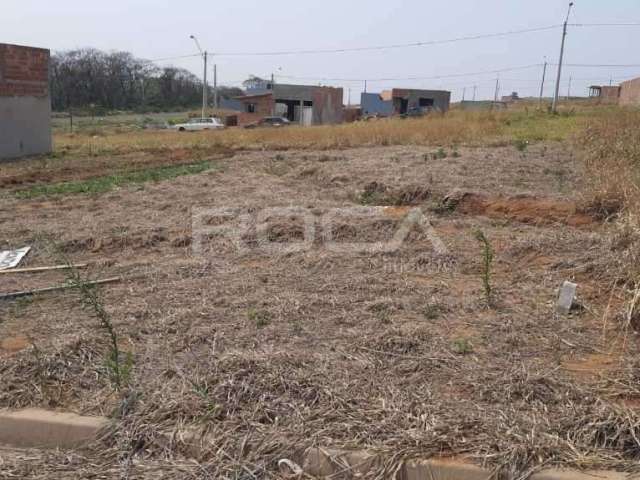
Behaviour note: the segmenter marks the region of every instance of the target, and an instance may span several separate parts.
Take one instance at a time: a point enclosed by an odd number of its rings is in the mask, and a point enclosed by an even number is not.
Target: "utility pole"
[[[217,76],[217,64],[214,64],[214,70],[213,68],[214,76],[214,108],[218,109],[219,105],[218,93]]]
[[[567,100],[570,100],[571,94],[570,96],[571,90],[572,78],[570,75],[569,80],[568,89]]]
[[[474,85],[473,90],[473,101],[476,101],[476,98],[477,86]]]
[[[205,118],[208,101],[208,94],[207,71],[207,51],[204,51],[203,56],[204,61],[203,86],[203,101],[202,114],[202,118]]]
[[[552,106],[552,110],[555,114],[557,111],[557,106],[559,98],[560,83],[561,79],[562,68],[564,53],[565,41],[567,33],[567,26],[572,7],[573,7],[574,3],[570,1],[567,14],[565,21],[563,25],[563,31],[561,43],[560,53],[558,66],[555,92]]]
[[[547,61],[546,57],[545,57],[543,69],[542,79],[541,83],[539,101],[539,105],[541,108],[543,99],[544,91],[544,87],[546,76],[547,65]]]
[[[367,93],[367,80],[364,80],[364,93]]]
[[[349,86],[348,91],[348,106],[350,109],[351,105],[351,89]]]
[[[275,76],[273,72],[271,74],[271,91],[273,94],[273,100],[271,104],[271,116],[275,116],[276,114],[275,89]]]
[[[500,86],[499,81],[499,76],[496,80],[496,85],[495,90],[494,101],[496,102],[498,101],[499,89]]]
[[[465,101],[466,87],[463,87],[462,99],[463,103]]]
[[[189,37],[194,40],[203,58],[204,65],[203,82],[203,95],[202,110],[202,114],[201,118],[205,118],[207,103],[207,92],[208,88],[207,81],[207,51],[202,51],[199,43],[197,38],[193,34]]]

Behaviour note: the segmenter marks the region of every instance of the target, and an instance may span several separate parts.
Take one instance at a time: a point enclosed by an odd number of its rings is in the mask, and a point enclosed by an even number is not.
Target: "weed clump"
[[[423,309],[422,313],[425,319],[429,320],[433,320],[438,319],[442,312],[442,307],[438,304],[433,303],[429,303]]]
[[[492,271],[491,271],[494,258],[494,251],[489,241],[485,235],[481,230],[476,230],[474,233],[475,238],[480,242],[482,250],[482,271],[481,275],[482,279],[484,295],[487,306],[491,306],[493,299],[493,291],[491,279]]]
[[[261,329],[267,326],[271,323],[272,319],[272,314],[268,311],[254,308],[250,308],[247,313],[247,316],[250,321],[255,324],[257,328]]]
[[[129,352],[125,353],[120,350],[118,335],[110,316],[106,310],[95,286],[88,283],[88,281],[82,277],[78,269],[72,266],[71,262],[65,261],[68,267],[67,272],[67,276],[68,282],[78,290],[81,296],[81,300],[84,306],[89,309],[98,320],[101,328],[105,331],[109,341],[109,349],[107,355],[105,364],[109,374],[111,382],[118,391],[128,386],[133,366],[133,355]]]
[[[447,158],[448,154],[444,148],[440,147],[434,152],[428,153],[423,156],[423,157],[425,161],[430,160],[438,160],[442,159]]]
[[[473,350],[473,345],[469,339],[465,338],[461,338],[454,340],[452,347],[454,352],[460,355],[466,355],[474,352],[474,348]]]

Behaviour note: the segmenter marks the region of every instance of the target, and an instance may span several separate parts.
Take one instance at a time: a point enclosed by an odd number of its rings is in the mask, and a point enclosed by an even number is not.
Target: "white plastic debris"
[[[31,247],[27,246],[20,249],[14,250],[0,251],[0,270],[15,268],[20,262],[25,255],[30,251]]]
[[[564,315],[568,315],[574,303],[576,296],[577,284],[565,280],[561,288],[556,306],[556,311],[560,314]]]
[[[303,475],[303,469],[297,464],[291,460],[285,458],[278,461],[278,465],[281,473],[286,474],[290,476],[299,477]]]

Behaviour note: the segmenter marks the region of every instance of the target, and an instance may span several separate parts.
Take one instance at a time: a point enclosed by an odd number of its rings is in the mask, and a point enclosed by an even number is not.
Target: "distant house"
[[[0,44],[0,159],[13,158],[28,155],[47,153],[51,151],[51,107],[48,82],[50,51],[45,49],[5,44]]]
[[[501,101],[505,103],[511,103],[516,102],[521,99],[520,98],[517,92],[512,92],[511,94],[506,96],[502,96]]]
[[[620,95],[620,86],[596,86],[598,85],[589,87],[589,98],[596,98],[606,103],[618,103]]]
[[[286,117],[292,122],[304,125],[331,124],[340,123],[344,120],[343,97],[343,88],[301,85],[277,84],[262,82],[255,82],[248,86],[246,95],[234,98],[234,104],[242,114],[238,115],[240,125],[267,116],[276,115]]]
[[[640,78],[638,78],[627,81],[620,83],[619,104],[623,106],[640,106]]]
[[[589,98],[596,98],[605,103],[616,103],[622,106],[640,106],[640,78],[633,79],[623,82],[618,86],[591,86],[589,89]]]
[[[407,89],[393,89],[384,91],[380,94],[372,93],[363,93],[361,96],[361,103],[362,115],[376,115],[381,116],[402,115],[410,113],[414,111],[432,111],[445,112],[449,110],[451,92],[447,91],[435,90]]]

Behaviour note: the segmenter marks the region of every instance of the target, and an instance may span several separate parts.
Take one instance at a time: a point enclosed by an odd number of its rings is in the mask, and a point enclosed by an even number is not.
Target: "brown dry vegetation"
[[[471,112],[455,111],[445,116],[430,116],[418,119],[384,119],[333,126],[321,126],[308,129],[295,126],[283,130],[263,129],[248,130],[236,128],[220,132],[183,133],[172,131],[146,131],[133,135],[129,133],[118,133],[105,135],[59,134],[56,139],[56,148],[61,151],[80,152],[93,155],[127,153],[152,149],[173,149],[180,148],[206,151],[211,148],[259,149],[280,150],[311,148],[318,150],[367,146],[414,145],[479,145],[509,143],[516,137],[522,136],[524,140],[561,139],[574,123],[575,117],[552,117],[532,110],[514,113],[496,112]],[[527,135],[519,129],[526,126]]]
[[[632,110],[622,110],[590,121],[585,128],[577,137],[577,144],[582,146],[587,174],[587,185],[594,204],[600,204],[605,211],[624,206],[630,221],[637,226],[640,218],[640,113]]]
[[[628,318],[631,285],[624,257],[634,243],[624,243],[622,218],[611,219],[598,206],[617,198],[633,213],[632,195],[605,188],[606,162],[618,131],[593,121],[579,143],[585,154],[566,139],[589,119],[587,114],[546,118],[537,112],[509,114],[483,114],[319,128],[185,135],[162,132],[98,137],[57,137],[65,157],[48,159],[43,177],[37,159],[2,167],[1,248],[35,245],[24,266],[45,265],[57,261],[41,235],[54,237],[59,249],[73,261],[92,263],[87,272],[92,277],[123,275],[124,282],[101,288],[104,304],[117,330],[121,351],[132,353],[135,361],[127,390],[115,392],[103,360],[109,345],[95,318],[81,306],[78,293],[65,292],[0,303],[0,407],[38,406],[111,416],[115,422],[100,441],[74,453],[0,451],[0,474],[23,478],[64,478],[97,474],[111,478],[277,478],[277,460],[285,457],[300,461],[302,451],[311,446],[372,450],[396,462],[410,457],[460,456],[514,473],[526,473],[545,465],[634,469],[640,457],[639,343]],[[245,232],[241,240],[252,248],[240,252],[225,236],[208,235],[204,257],[192,253],[192,213],[195,207],[237,206],[247,215],[268,207],[295,205],[309,209],[319,230],[322,216],[336,206],[385,205],[384,218],[335,224],[335,238],[342,242],[389,239],[410,207],[420,206],[450,253],[437,252],[427,233],[416,228],[397,252],[354,255],[332,252],[318,239],[309,250],[276,255],[261,251],[255,227]],[[93,195],[57,195],[18,199],[14,192],[47,182],[82,180],[117,170],[190,161],[196,153],[215,157],[217,168],[160,182],[126,186]],[[496,253],[493,268],[494,305],[488,309],[482,293],[482,256],[473,232],[483,231]],[[294,216],[272,216],[265,235],[273,245],[303,238],[303,224]],[[568,317],[558,317],[553,310],[558,286],[567,278],[579,283],[580,306]],[[4,292],[64,282],[61,272],[0,278]],[[191,449],[187,431],[203,441],[197,462],[184,459]],[[532,141],[525,149],[511,145],[516,139]],[[86,156],[87,142],[96,140],[93,156]],[[209,227],[222,221],[213,215],[204,220]],[[629,113],[627,128],[631,140],[634,114]],[[603,176],[603,184],[593,184],[594,170]]]

